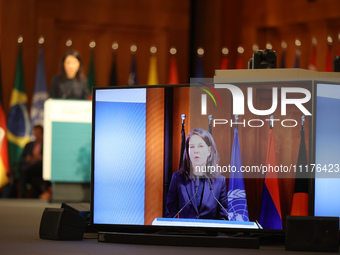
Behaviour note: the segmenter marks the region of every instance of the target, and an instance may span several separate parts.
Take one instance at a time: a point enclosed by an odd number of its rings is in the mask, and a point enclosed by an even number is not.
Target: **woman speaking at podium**
[[[183,159],[183,167],[173,174],[167,197],[166,210],[166,217],[177,218],[210,219],[219,219],[228,220],[227,206],[228,206],[226,185],[225,178],[215,171],[210,171],[218,165],[219,158],[215,143],[211,134],[207,131],[200,128],[195,128],[187,137],[185,143],[185,147]]]
[[[78,51],[72,50],[68,50],[64,55],[62,59],[61,68],[60,74],[53,77],[51,82],[50,93],[49,97],[53,98],[84,99],[89,99],[90,92],[89,91],[87,78],[84,77],[82,71],[83,67],[83,63]]]

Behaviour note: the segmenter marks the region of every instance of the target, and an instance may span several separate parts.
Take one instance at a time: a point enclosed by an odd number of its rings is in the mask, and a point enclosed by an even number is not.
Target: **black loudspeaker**
[[[86,219],[80,215],[64,208],[45,208],[41,219],[39,235],[41,239],[58,240],[82,240],[86,223]]]
[[[287,216],[286,221],[285,249],[292,251],[307,251],[330,252],[338,252],[339,248],[339,217],[323,217],[301,216]]]
[[[64,208],[74,212],[84,217],[88,221],[89,221],[90,213],[90,203],[62,203],[61,208]]]

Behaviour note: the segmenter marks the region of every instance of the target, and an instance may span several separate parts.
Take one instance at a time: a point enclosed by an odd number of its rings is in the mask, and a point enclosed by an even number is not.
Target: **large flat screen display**
[[[340,106],[340,84],[321,82],[316,84],[317,88],[316,103],[316,117],[315,162],[317,168],[315,172],[315,189],[314,212],[315,216],[331,216],[340,217],[340,200],[339,198],[340,190],[340,116],[339,112]]]
[[[163,228],[206,229],[252,229],[283,230],[285,226],[285,216],[291,214],[297,170],[304,168],[297,165],[301,140],[305,143],[305,153],[309,159],[310,129],[312,106],[310,98],[313,84],[309,81],[267,82],[228,84],[171,85],[115,87],[95,87],[93,91],[92,144],[92,185],[91,220],[96,229],[115,231],[128,228],[132,231],[139,231]],[[303,124],[300,118],[304,115]],[[240,100],[243,105],[240,109]]]

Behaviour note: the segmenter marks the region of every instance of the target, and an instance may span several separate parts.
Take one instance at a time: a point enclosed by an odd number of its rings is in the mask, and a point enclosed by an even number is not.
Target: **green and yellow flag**
[[[27,105],[27,97],[25,87],[23,68],[22,59],[22,49],[20,44],[19,49],[17,63],[14,86],[11,96],[10,101],[10,108],[8,116],[7,127],[7,133],[9,154],[10,166],[13,171],[17,171],[18,167],[18,163],[24,147],[30,140],[30,123],[28,110]]]

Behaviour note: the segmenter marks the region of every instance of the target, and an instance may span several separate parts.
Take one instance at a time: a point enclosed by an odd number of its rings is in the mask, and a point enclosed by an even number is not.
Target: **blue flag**
[[[136,57],[135,53],[131,53],[131,64],[130,71],[128,79],[128,85],[137,85],[138,83],[137,74],[136,61]]]
[[[32,128],[36,125],[43,125],[44,115],[44,104],[45,102],[48,98],[45,67],[44,60],[43,46],[42,48],[42,45],[39,49],[39,53],[35,80],[35,86],[34,93],[32,99],[32,104],[30,113],[31,119],[31,128]]]
[[[198,55],[197,60],[196,73],[195,77],[196,75],[196,78],[202,78],[204,77],[203,62],[203,56]]]
[[[286,50],[283,50],[282,53],[281,57],[280,68],[286,68]]]
[[[301,54],[299,49],[296,50],[294,65],[294,68],[299,68],[300,66],[300,62],[299,64],[300,60],[300,54]]]
[[[234,133],[234,139],[232,148],[231,161],[231,167],[237,171],[231,171],[229,181],[228,198],[229,220],[236,221],[249,221],[247,204],[246,195],[244,184],[243,174],[240,170],[242,165],[240,148],[238,132],[238,128],[235,128]]]

